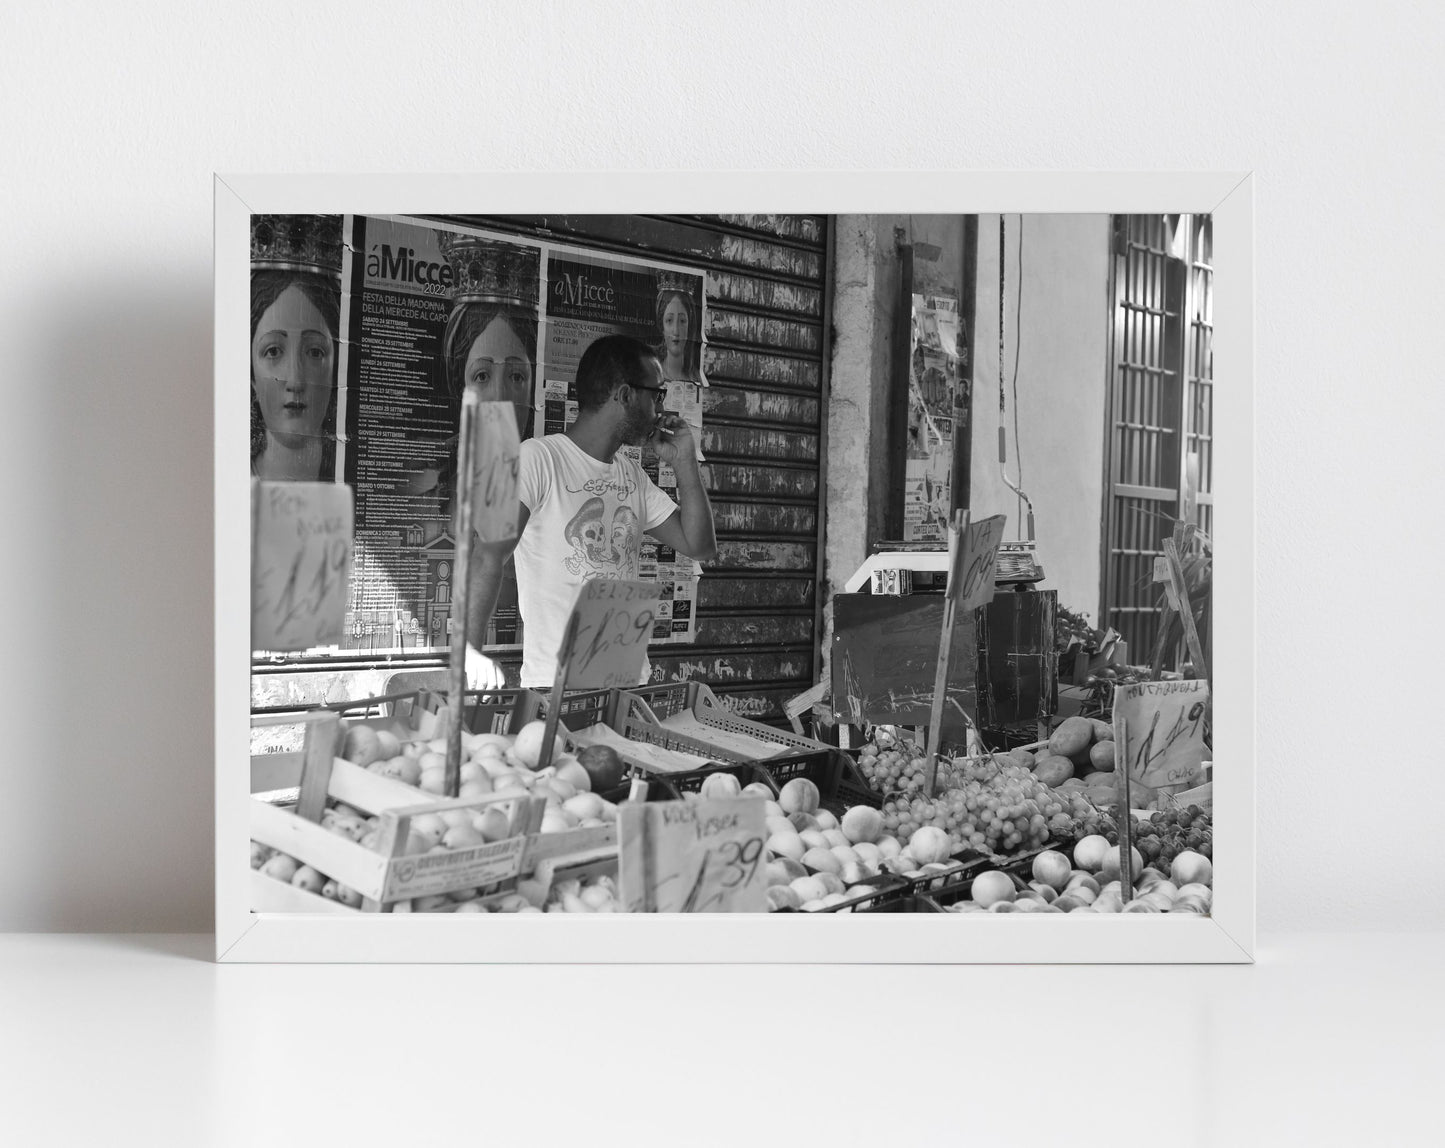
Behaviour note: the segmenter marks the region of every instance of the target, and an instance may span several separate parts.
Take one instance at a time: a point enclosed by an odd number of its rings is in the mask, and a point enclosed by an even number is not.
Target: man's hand
[[[466,650],[465,671],[467,688],[471,690],[491,690],[504,688],[505,682],[501,668],[495,662],[468,643]]]
[[[670,466],[675,466],[679,458],[696,460],[696,448],[691,425],[682,417],[674,413],[666,413],[659,420],[648,442],[660,461]]]

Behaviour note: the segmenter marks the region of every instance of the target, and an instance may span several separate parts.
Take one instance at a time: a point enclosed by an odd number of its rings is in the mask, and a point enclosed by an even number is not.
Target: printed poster
[[[356,568],[344,649],[372,652],[449,648],[455,544],[451,528],[461,395],[469,380],[481,386],[484,400],[514,401],[520,434],[529,426],[538,339],[539,247],[488,235],[397,220],[357,216],[351,220],[348,328],[350,339],[344,359],[342,474],[356,493]],[[510,567],[488,629],[486,649],[520,648],[521,636],[514,570]]]
[[[589,341],[612,331],[640,337],[657,351],[669,389],[663,406],[689,420],[701,459],[705,301],[702,273],[620,256],[606,256],[483,231],[398,217],[334,216],[257,216],[253,218],[252,470],[259,478],[295,478],[277,467],[305,463],[304,479],[345,482],[355,494],[355,546],[342,643],[314,653],[443,652],[449,648],[455,570],[451,518],[460,394],[474,380],[488,399],[514,402],[520,438],[563,431],[576,416],[574,371]],[[663,598],[652,641],[684,643],[695,639],[698,566],[667,548],[647,543],[642,552],[642,577],[661,582]],[[484,643],[493,652],[522,648],[514,570],[510,567]],[[298,380],[287,387],[280,349],[268,346],[254,319],[259,308],[269,328],[304,330],[305,345],[297,348]],[[675,497],[676,476],[648,452],[629,448],[657,484]],[[287,456],[277,443],[300,444]],[[305,289],[286,291],[299,277]]]

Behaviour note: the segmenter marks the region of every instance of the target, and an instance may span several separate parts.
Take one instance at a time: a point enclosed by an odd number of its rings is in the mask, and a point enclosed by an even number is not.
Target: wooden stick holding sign
[[[567,688],[585,690],[617,688],[630,689],[639,685],[644,658],[656,618],[663,587],[655,582],[595,579],[581,585],[558,653],[558,666],[549,704],[539,768],[546,768],[550,761],[563,691]]]
[[[504,542],[516,536],[518,512],[519,441],[513,406],[510,402],[483,402],[477,389],[469,385],[463,393],[459,432],[454,519],[455,551],[452,583],[454,592],[451,622],[448,705],[445,712],[447,745],[444,784],[445,797],[458,797],[466,670],[470,571],[474,533],[482,543]]]
[[[929,725],[924,783],[924,793],[931,797],[934,793],[942,719],[947,699],[948,672],[953,631],[958,610],[972,611],[989,604],[995,595],[997,558],[1006,523],[1006,515],[996,515],[971,524],[968,510],[956,510],[949,526],[949,569]]]
[[[948,526],[949,552],[949,566],[944,598],[944,608],[929,722],[923,790],[926,797],[933,797],[937,771],[937,760],[944,706],[946,702],[948,671],[957,604],[963,590],[963,564],[966,556],[964,544],[969,522],[969,511],[958,508]]]
[[[1117,830],[1120,870],[1120,887],[1127,895],[1123,898],[1126,902],[1133,897],[1135,875],[1133,871],[1132,856],[1133,824],[1130,785],[1130,770],[1119,766],[1116,770],[1116,784],[1119,813],[1117,820]],[[1127,737],[1128,720],[1116,710],[1113,723],[1116,738]],[[1122,747],[1126,742],[1120,741]]]

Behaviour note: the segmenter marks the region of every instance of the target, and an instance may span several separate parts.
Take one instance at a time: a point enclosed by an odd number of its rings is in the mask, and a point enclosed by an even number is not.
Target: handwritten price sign
[[[259,482],[253,483],[252,649],[271,651],[297,651],[341,642],[353,552],[353,499],[350,487],[331,483]]]
[[[1202,781],[1204,752],[1203,731],[1209,696],[1208,682],[1201,680],[1148,682],[1116,687],[1113,718],[1116,741],[1131,778],[1150,788],[1193,785]]]
[[[958,541],[959,551],[956,561],[959,573],[958,608],[964,611],[970,611],[989,604],[994,597],[998,551],[1003,538],[1006,516],[996,515],[967,525]]]
[[[513,405],[509,402],[478,402],[474,429],[474,475],[472,487],[472,524],[477,537],[484,542],[502,542],[516,537],[519,512],[518,490],[520,447]]]
[[[619,895],[626,912],[766,912],[765,865],[765,802],[757,797],[689,802],[624,803],[619,806]]]
[[[566,665],[565,687],[573,689],[632,688],[638,686],[643,661],[656,617],[662,589],[658,583],[598,579],[586,583],[580,588],[568,629],[574,635]]]

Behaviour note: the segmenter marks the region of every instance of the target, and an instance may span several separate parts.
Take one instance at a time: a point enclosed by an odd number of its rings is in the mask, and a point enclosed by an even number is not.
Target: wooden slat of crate
[[[318,895],[268,876],[256,870],[251,871],[251,908],[252,912],[303,913],[341,915],[355,914],[359,911],[338,902]]]
[[[311,866],[332,879],[355,890],[363,896],[380,900],[387,870],[386,858],[295,814],[260,801],[252,800],[250,814],[251,838]]]
[[[554,860],[609,850],[615,855],[618,843],[617,826],[614,822],[601,826],[594,826],[553,833],[532,835],[528,838],[527,847],[523,855],[521,872],[531,872],[541,860]]]
[[[253,755],[250,760],[251,770],[250,792],[254,794],[283,789],[294,789],[299,787],[304,759],[302,752],[281,752]]]

